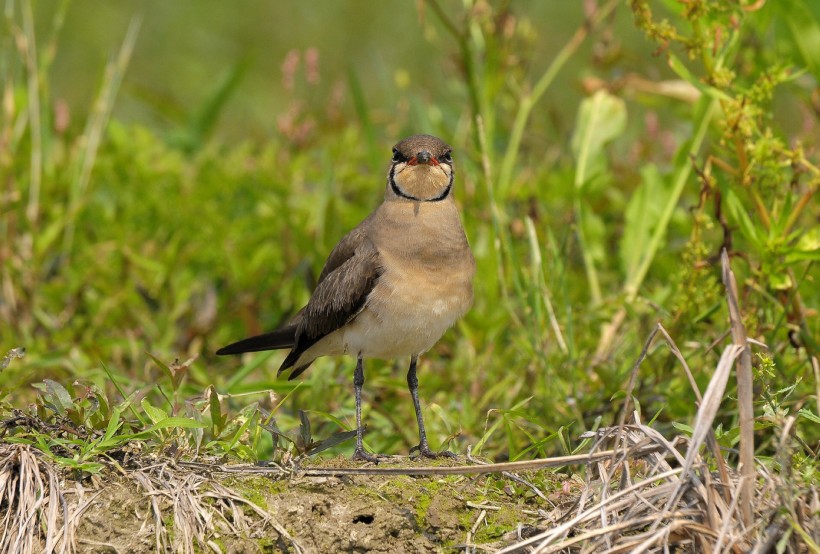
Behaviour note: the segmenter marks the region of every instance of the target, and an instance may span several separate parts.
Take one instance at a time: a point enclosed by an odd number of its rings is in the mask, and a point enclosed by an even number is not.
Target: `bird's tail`
[[[260,335],[244,339],[221,348],[215,353],[218,355],[226,355],[289,348],[293,348],[295,341],[296,329],[296,325],[290,325],[274,331]]]

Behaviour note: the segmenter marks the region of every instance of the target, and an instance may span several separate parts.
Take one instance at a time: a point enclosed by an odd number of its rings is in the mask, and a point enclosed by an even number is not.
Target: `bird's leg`
[[[422,413],[418,395],[418,381],[416,369],[418,356],[415,355],[411,357],[410,365],[407,376],[407,381],[413,402],[415,410],[419,433],[420,443],[411,449],[411,455],[414,451],[418,450],[420,457],[432,458],[445,457],[456,457],[453,453],[448,451],[434,452],[430,449],[428,442],[424,425]]]
[[[358,355],[356,368],[354,374],[355,399],[356,409],[356,424],[357,426],[356,445],[352,460],[360,460],[378,463],[378,457],[365,452],[363,445],[363,437],[364,429],[361,423],[361,393],[364,382],[363,365],[363,360],[361,354]]]

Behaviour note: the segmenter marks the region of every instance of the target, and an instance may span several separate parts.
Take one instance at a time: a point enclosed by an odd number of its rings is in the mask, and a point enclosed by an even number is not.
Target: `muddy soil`
[[[77,523],[76,543],[80,552],[108,552],[131,553],[156,552],[158,541],[164,549],[187,552],[289,552],[326,553],[337,552],[414,553],[463,551],[468,543],[492,550],[514,542],[516,538],[546,524],[570,501],[561,478],[547,471],[522,474],[533,486],[527,486],[501,476],[410,477],[406,476],[283,477],[214,474],[195,482],[177,471],[170,477],[176,484],[150,494],[132,475],[106,476],[84,491],[84,499],[91,502]],[[196,487],[195,495],[180,494],[185,486]],[[349,463],[337,459],[324,462],[336,466]],[[231,495],[243,501],[231,503]]]

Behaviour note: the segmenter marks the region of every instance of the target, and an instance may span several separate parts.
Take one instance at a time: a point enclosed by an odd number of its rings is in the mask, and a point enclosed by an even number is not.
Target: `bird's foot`
[[[426,445],[418,445],[410,449],[411,458],[415,452],[418,458],[438,459],[439,458],[456,458],[457,456],[455,453],[445,450],[439,452],[435,452],[428,447],[430,446]]]
[[[371,454],[367,452],[362,448],[356,448],[353,455],[351,459],[353,461],[363,461],[377,464],[383,459],[387,456],[376,454]]]

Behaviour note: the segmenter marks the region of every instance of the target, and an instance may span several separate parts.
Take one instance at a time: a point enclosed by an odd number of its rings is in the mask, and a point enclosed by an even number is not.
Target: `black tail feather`
[[[308,338],[304,335],[301,335],[298,342],[287,356],[278,370],[277,375],[280,375],[287,370],[293,367],[302,355],[307,350],[323,337]],[[308,363],[295,368],[289,376],[287,380],[292,380],[306,370],[311,364],[313,360]]]
[[[294,379],[300,375],[305,371],[309,368],[308,367],[312,364],[312,361],[307,364],[299,367],[298,367],[292,371],[288,378],[289,381]]]
[[[218,355],[226,355],[289,348],[294,346],[296,330],[296,326],[288,326],[278,330],[260,335],[244,339],[221,348],[215,353]]]

